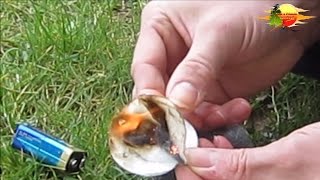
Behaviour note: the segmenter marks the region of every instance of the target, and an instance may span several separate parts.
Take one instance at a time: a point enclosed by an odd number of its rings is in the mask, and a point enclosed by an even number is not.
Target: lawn
[[[1,95],[0,118],[1,151],[0,164],[1,179],[9,180],[26,179],[140,179],[130,175],[116,166],[110,157],[107,142],[107,131],[110,119],[118,109],[130,100],[133,83],[130,76],[130,66],[133,50],[139,29],[140,17],[141,10],[146,3],[137,0],[124,3],[120,0],[98,1],[100,0],[59,1],[51,0],[35,1],[3,0],[0,8],[1,28],[1,45],[0,50],[1,62],[0,91]],[[247,128],[257,145],[264,145],[284,136],[293,130],[315,120],[320,114],[318,107],[320,103],[320,85],[317,81],[290,74],[276,84],[252,99],[254,111],[247,124]],[[15,124],[23,121],[31,123],[49,133],[62,138],[77,147],[87,150],[89,155],[84,171],[77,175],[68,175],[57,172],[51,169],[42,167],[39,163],[11,148],[11,141]]]

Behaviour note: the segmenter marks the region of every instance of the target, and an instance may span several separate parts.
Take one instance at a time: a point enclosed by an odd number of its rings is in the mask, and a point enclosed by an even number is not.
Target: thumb
[[[168,83],[166,91],[166,96],[170,99],[179,107],[183,109],[191,111],[195,109],[204,99],[206,97],[206,93],[210,90],[215,91],[215,89],[210,87],[218,87],[218,83],[215,83],[219,75],[219,73],[227,58],[230,53],[227,53],[226,49],[230,51],[230,47],[227,47],[229,43],[224,32],[219,32],[218,35],[216,31],[208,32],[203,32],[199,31],[195,34],[191,48],[186,56],[182,61],[176,68],[171,77]],[[218,92],[210,92],[214,94]],[[220,96],[215,95],[216,98]]]
[[[245,176],[247,171],[246,166],[246,161],[248,157],[248,154],[246,150],[238,150],[232,149],[234,150],[220,149],[199,148],[197,149],[193,149],[185,151],[188,164],[194,173],[205,179],[223,180],[226,179],[244,179],[243,176]]]
[[[265,174],[267,169],[271,167],[275,168],[274,164],[277,162],[278,153],[273,153],[275,149],[270,149],[263,147],[247,149],[226,149],[204,148],[199,148],[189,149],[185,151],[188,165],[194,173],[203,178],[208,180],[212,179],[217,180],[234,179],[236,180],[261,179],[263,174],[268,180],[268,175]]]

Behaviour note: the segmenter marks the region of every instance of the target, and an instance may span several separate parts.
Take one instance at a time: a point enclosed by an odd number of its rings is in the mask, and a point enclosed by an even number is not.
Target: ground
[[[85,0],[73,1],[18,1],[3,0],[0,9],[1,27],[0,66],[1,70],[0,83],[1,102],[0,111],[0,133],[1,137],[0,146],[0,167],[1,179],[66,179],[140,179],[132,176],[116,166],[110,157],[107,142],[107,131],[110,119],[122,106],[130,100],[133,82],[130,76],[130,65],[134,46],[139,30],[140,14],[145,2],[137,0],[124,3],[120,0],[100,1],[89,1]],[[319,83],[313,80],[291,74],[290,73],[275,86],[271,87],[252,99],[253,113],[247,122],[246,127],[257,145],[264,145],[282,137],[296,129],[315,120],[320,114],[318,107],[320,100]],[[88,151],[89,157],[83,173],[76,175],[67,175],[42,167],[39,163],[15,150],[10,147],[15,124],[23,121],[27,121],[49,133],[62,138],[75,146]]]

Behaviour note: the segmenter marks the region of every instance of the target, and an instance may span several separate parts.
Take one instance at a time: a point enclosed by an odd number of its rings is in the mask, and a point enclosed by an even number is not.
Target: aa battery
[[[22,123],[17,125],[13,139],[12,143],[12,147],[25,153],[33,157],[43,164],[50,167],[71,173],[79,172],[84,166],[86,160],[87,154],[86,152],[80,149],[74,147],[61,139],[45,133],[39,129],[34,127],[27,123]]]

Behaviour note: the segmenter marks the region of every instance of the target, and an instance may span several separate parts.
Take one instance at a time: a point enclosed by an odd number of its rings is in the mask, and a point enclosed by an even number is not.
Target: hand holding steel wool
[[[302,24],[292,28],[298,31],[290,31],[289,27],[273,29],[265,20],[259,18],[265,16],[267,11],[272,9],[279,1],[150,1],[142,11],[140,33],[135,48],[131,71],[135,86],[133,95],[138,97],[145,94],[161,95],[169,99],[183,112],[183,117],[197,129],[209,132],[221,127],[241,123],[250,116],[251,108],[247,99],[268,88],[279,80],[292,69],[309,47],[320,40],[318,19],[309,19],[307,24]],[[187,160],[187,166],[178,165],[175,169],[177,180],[222,180],[229,179],[244,180],[257,179],[261,180],[278,179],[318,179],[319,173],[320,158],[316,158],[320,149],[318,141],[320,123],[315,123],[299,129],[277,141],[261,147],[249,148],[241,147],[228,137],[231,133],[226,133],[225,138],[216,135],[213,141],[199,141],[199,148],[186,148],[184,155]],[[297,0],[290,1],[291,5],[279,4],[279,9],[298,12],[297,8],[309,10],[306,15],[320,17],[320,0],[308,1]],[[136,148],[132,149],[132,143],[137,139],[125,137],[126,143],[116,147],[126,149],[130,152],[136,152]],[[229,147],[218,146],[222,139],[229,142]],[[125,162],[126,156],[118,156],[118,160]],[[303,17],[295,13],[295,17]],[[281,23],[286,26],[285,20]],[[141,166],[134,169],[145,168]]]
[[[134,100],[117,115],[114,118],[111,125],[109,144],[111,151],[111,155],[118,164],[129,172],[143,176],[156,176],[164,174],[172,170],[179,163],[186,164],[186,160],[184,156],[184,151],[186,147],[197,147],[198,143],[198,138],[196,132],[190,124],[186,121],[185,121],[172,103],[164,97],[156,96],[141,96]]]

